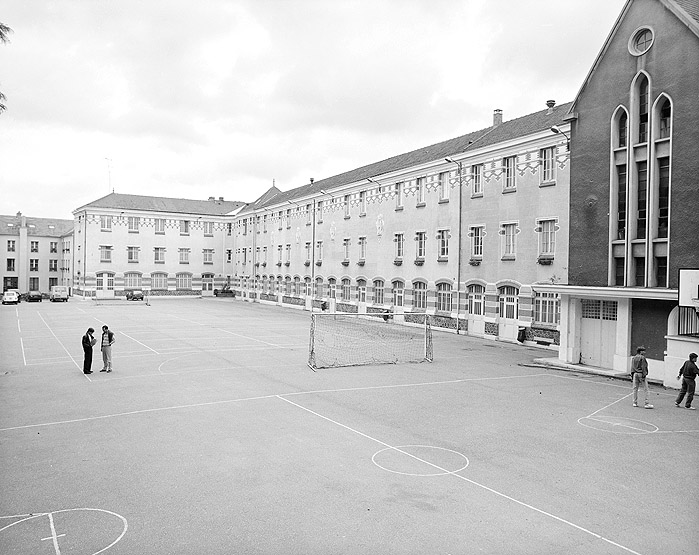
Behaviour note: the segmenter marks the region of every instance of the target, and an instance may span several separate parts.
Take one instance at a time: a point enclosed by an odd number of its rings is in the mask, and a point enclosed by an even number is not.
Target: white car
[[[19,302],[19,296],[16,292],[12,291],[8,291],[6,292],[5,292],[2,298],[2,303],[3,305],[8,304],[18,304]]]

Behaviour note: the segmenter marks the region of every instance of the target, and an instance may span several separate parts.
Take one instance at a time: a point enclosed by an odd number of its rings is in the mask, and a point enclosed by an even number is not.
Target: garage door
[[[582,299],[581,342],[581,364],[604,368],[613,368],[613,358],[615,350],[617,314],[617,301],[605,301],[590,299]]]

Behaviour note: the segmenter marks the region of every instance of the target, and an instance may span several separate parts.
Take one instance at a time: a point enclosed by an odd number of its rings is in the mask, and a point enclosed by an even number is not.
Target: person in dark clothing
[[[84,353],[84,359],[83,372],[86,374],[91,374],[92,372],[91,368],[92,364],[93,347],[96,343],[96,339],[94,338],[93,334],[95,330],[91,327],[90,327],[82,338],[82,345]]]
[[[696,364],[698,355],[695,353],[690,353],[689,358],[682,367],[677,378],[678,380],[682,377],[682,385],[674,406],[679,407],[686,394],[687,395],[685,407],[690,410],[696,410],[696,407],[691,406],[695,391],[695,378],[699,373],[699,369]]]

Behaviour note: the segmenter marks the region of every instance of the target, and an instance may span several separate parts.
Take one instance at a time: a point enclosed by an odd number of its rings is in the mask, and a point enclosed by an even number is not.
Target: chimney
[[[548,108],[547,113],[548,114],[552,114],[553,112],[553,107],[555,106],[556,102],[555,100],[547,100],[546,104]]]
[[[500,109],[495,109],[493,115],[493,127],[495,127],[501,124],[502,124],[503,119],[502,110]]]
[[[208,199],[210,201],[215,201],[215,197],[211,196],[209,196]]]
[[[224,201],[224,197],[222,196],[220,196],[219,199],[220,202],[223,202]]]

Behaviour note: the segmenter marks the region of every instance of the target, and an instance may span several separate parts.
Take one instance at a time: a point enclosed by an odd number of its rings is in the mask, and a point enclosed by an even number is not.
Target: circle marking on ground
[[[390,447],[377,451],[372,457],[372,462],[381,469],[394,473],[411,476],[429,477],[453,474],[465,469],[469,464],[469,459],[464,455],[456,451],[444,448],[424,445],[405,445],[403,446]],[[428,467],[432,470],[428,472],[418,471],[420,467]]]
[[[600,416],[596,415],[578,419],[578,423],[583,426],[601,431],[618,434],[637,435],[655,433],[659,428],[653,424],[636,419],[614,416]]]

